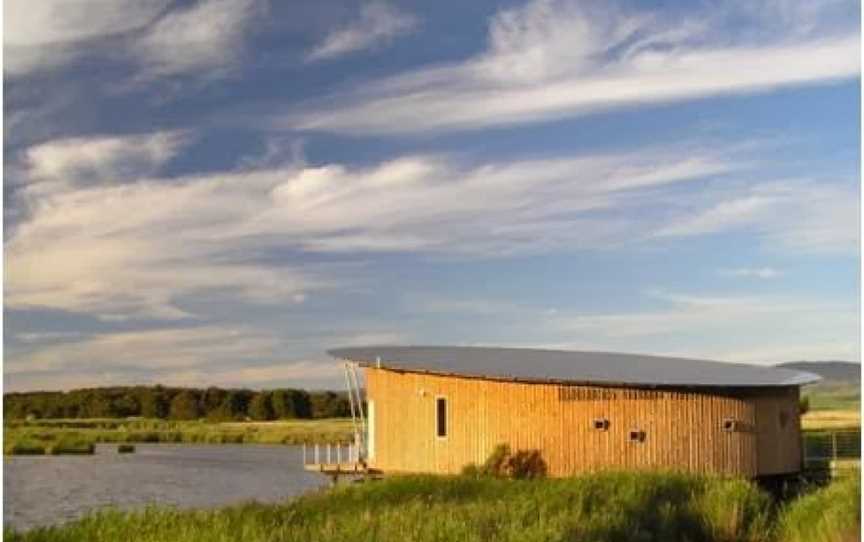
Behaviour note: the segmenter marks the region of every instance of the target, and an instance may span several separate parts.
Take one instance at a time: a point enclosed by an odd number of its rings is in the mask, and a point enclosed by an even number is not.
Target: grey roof
[[[820,381],[821,377],[807,372],[773,367],[656,356],[600,352],[585,352],[506,348],[431,346],[366,346],[334,349],[327,352],[332,356],[370,366],[380,363],[383,368],[416,372],[509,380],[541,382],[545,381],[615,385],[665,387],[741,387],[796,386]]]

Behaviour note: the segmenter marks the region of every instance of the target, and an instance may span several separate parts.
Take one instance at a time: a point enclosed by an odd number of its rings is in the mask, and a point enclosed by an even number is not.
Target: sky
[[[488,345],[644,353],[762,364],[801,360],[859,360],[860,5],[846,0],[613,1],[403,2],[171,0],[4,1],[4,380],[7,391],[138,384],[198,386],[339,388],[342,376],[327,348],[371,344]]]

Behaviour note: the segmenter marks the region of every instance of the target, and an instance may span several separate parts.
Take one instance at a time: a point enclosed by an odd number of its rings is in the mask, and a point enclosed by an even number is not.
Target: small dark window
[[[633,442],[644,442],[646,435],[644,431],[636,429],[629,431],[629,440]]]
[[[604,431],[608,430],[609,426],[609,420],[605,418],[595,418],[593,421],[593,429],[600,431]]]
[[[737,425],[735,420],[728,418],[723,420],[723,430],[728,432],[732,432],[736,430],[737,429]]]
[[[442,438],[447,436],[447,398],[440,397],[436,399],[436,431],[438,437]]]

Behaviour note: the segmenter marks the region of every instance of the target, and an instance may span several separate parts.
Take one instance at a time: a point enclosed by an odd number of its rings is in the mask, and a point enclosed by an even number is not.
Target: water
[[[274,502],[327,484],[326,478],[317,474],[305,472],[302,467],[301,448],[292,446],[136,444],[136,452],[131,454],[117,454],[115,445],[97,445],[95,456],[4,456],[4,524],[22,530],[37,526],[56,524],[79,517],[89,511],[107,506],[131,510],[152,503],[185,507],[211,507],[251,500]]]

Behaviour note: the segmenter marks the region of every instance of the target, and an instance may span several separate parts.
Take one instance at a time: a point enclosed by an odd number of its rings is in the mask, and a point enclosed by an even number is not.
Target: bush
[[[810,403],[810,399],[808,396],[800,397],[799,404],[799,415],[803,415],[809,412],[811,407]]]
[[[50,447],[49,452],[52,455],[92,455],[95,451],[95,447],[92,441],[86,440],[79,437],[71,436],[63,437]]]
[[[498,444],[481,467],[471,463],[462,468],[462,474],[471,477],[489,477],[519,479],[532,479],[546,477],[548,469],[546,463],[542,458],[541,453],[537,450],[522,450],[513,454],[508,444]]]
[[[131,444],[120,444],[117,448],[117,452],[122,454],[129,453],[134,453],[135,451],[135,446]]]
[[[538,450],[522,450],[511,456],[507,462],[507,471],[510,477],[516,479],[526,479],[543,478],[546,476],[548,468],[541,454]]]
[[[11,455],[43,455],[46,453],[45,446],[41,443],[35,441],[23,440],[11,444],[7,450],[7,453]]]

